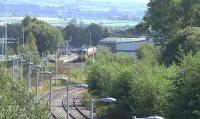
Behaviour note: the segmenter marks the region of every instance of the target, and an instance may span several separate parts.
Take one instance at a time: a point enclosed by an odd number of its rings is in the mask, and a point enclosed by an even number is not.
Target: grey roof
[[[157,116],[149,116],[151,117],[147,117],[147,119],[165,119],[163,117]]]
[[[135,38],[123,38],[113,37],[109,37],[107,38],[106,38],[100,41],[99,43],[102,44],[109,44],[120,43],[133,42],[139,42],[144,41],[147,39],[145,37]]]

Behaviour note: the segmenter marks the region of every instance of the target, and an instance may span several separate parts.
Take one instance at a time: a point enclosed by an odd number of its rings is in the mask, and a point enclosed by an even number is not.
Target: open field
[[[99,24],[106,27],[123,27],[128,26],[132,27],[136,25],[139,22],[135,21],[131,21],[115,20],[99,19],[78,19],[76,20],[77,24],[81,24],[83,23],[87,25],[93,23]],[[38,19],[43,20],[55,26],[65,27],[71,20],[72,19],[66,18],[67,19],[63,19],[56,17],[37,17]],[[7,22],[12,24],[16,23],[20,23],[20,21],[24,18],[22,17],[8,17],[7,19],[4,17],[0,17],[0,25],[1,23],[1,22],[5,22],[6,19],[7,21]]]

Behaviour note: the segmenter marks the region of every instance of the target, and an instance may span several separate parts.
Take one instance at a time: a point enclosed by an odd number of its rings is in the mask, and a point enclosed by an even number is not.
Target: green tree
[[[151,64],[155,64],[159,62],[160,58],[160,51],[158,47],[153,45],[143,45],[137,50],[136,55],[138,59],[143,60],[143,62],[149,63]]]
[[[180,29],[181,12],[181,10],[180,12],[181,7],[180,5],[182,0],[151,0],[148,4],[148,10],[144,18],[144,20],[146,23],[146,25],[150,27],[151,31],[151,35],[158,44],[164,45],[174,34],[177,29]]]
[[[37,21],[37,19],[35,18],[29,17],[31,16],[27,16],[22,20],[22,24],[25,28],[26,27],[32,23],[33,22]]]
[[[32,33],[33,32],[28,32],[28,34],[26,40],[26,44],[28,45],[29,49],[29,51],[37,52],[36,40]]]
[[[110,37],[110,34],[107,28],[106,27],[103,31],[103,38]]]
[[[63,43],[63,36],[61,31],[60,30],[45,22],[40,20],[38,20],[35,18],[25,17],[23,21],[22,22],[22,26],[24,26],[26,31],[26,33],[27,35],[29,31],[31,31],[36,39],[37,48],[40,54],[42,54],[42,52],[45,52],[50,51],[51,53],[55,52],[55,51],[58,47],[60,45]]]
[[[167,65],[169,65],[175,62],[176,63],[178,64],[182,62],[184,56],[191,52],[194,54],[200,50],[200,38],[199,40],[200,32],[200,28],[196,27],[192,27],[187,28],[178,32],[174,39],[169,42],[165,47],[163,51],[162,50],[161,62]]]
[[[186,56],[181,64],[178,74],[173,78],[173,83],[175,88],[173,92],[173,94],[170,98],[170,103],[169,101],[170,106],[168,108],[168,114],[170,119],[186,119],[190,118],[192,119],[196,119],[200,118],[200,106],[199,108],[200,102],[200,91],[199,93],[200,87],[200,81],[199,72],[200,67],[199,62],[200,58],[200,54],[199,51],[196,55],[192,55],[191,53]]]
[[[142,60],[134,60],[133,58],[122,55],[118,55],[112,54],[104,51],[97,55],[95,65],[88,63],[88,82],[90,91],[94,92],[95,95],[100,97],[108,95],[117,99],[117,104],[106,107],[108,108],[103,108],[103,112],[100,111],[102,118],[109,119],[113,118],[118,119],[126,119],[131,118],[134,114],[138,117],[144,117],[156,114],[161,115],[165,117],[168,105],[168,100],[171,95],[173,87],[170,78],[176,75],[177,70],[176,66],[172,66],[168,68],[164,66],[157,64],[152,65],[148,63],[146,63]]]
[[[200,11],[199,13],[200,7],[200,1],[196,0],[182,0],[181,5],[180,3],[181,9],[181,24],[182,28],[185,28],[189,26],[193,27],[198,26],[200,25],[199,19],[200,17]]]
[[[22,82],[12,80],[9,76],[9,74],[5,74],[1,68],[0,70],[0,102],[1,100],[0,107],[0,118],[5,119],[18,119],[22,118],[37,119],[50,119],[48,108],[43,104],[41,102],[39,105],[35,103],[34,97],[31,93],[27,91],[26,87],[22,84]]]
[[[72,45],[76,47],[80,47],[84,44],[87,44],[88,43],[86,33],[84,28],[78,27],[73,24],[69,24],[69,25],[65,27],[64,32],[65,40],[71,40],[70,43]]]
[[[86,29],[88,38],[88,42],[90,39],[90,32],[91,34],[91,42],[92,40],[91,44],[93,45],[97,45],[99,42],[99,41],[103,39],[103,32],[102,28],[98,25],[93,23],[94,24],[90,24]]]
[[[148,4],[148,9],[147,13],[144,18],[144,20],[149,27],[150,27],[152,31],[151,34],[155,39],[157,41],[163,45],[175,35],[176,35],[176,31],[179,30],[184,29],[188,27],[198,27],[200,24],[199,20],[200,16],[200,11],[199,13],[200,7],[200,1],[198,0],[151,0]]]
[[[19,48],[20,49],[18,49],[21,54],[26,54],[30,56],[26,57],[25,56],[25,60],[29,61],[31,57],[31,61],[35,63],[36,64],[40,63],[40,56],[37,50],[36,40],[32,33],[33,32],[28,32],[28,34],[26,38],[26,42],[24,46],[21,45]]]
[[[145,22],[140,22],[142,23],[137,24],[134,29],[135,30],[135,34],[139,36],[140,36],[144,33],[147,32],[148,28],[148,27]]]

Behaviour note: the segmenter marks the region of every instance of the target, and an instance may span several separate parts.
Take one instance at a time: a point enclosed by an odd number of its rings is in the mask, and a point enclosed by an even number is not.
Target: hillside
[[[58,17],[58,16],[70,18],[95,18],[112,19],[116,19],[131,20],[136,19],[134,18],[140,19],[143,17],[146,10],[146,3],[142,2],[135,2],[130,0],[120,1],[119,0],[111,2],[104,0],[102,1],[98,0],[94,1],[90,0],[72,0],[68,1],[58,0],[19,0],[13,1],[9,0],[7,1],[8,15],[11,16],[23,16],[27,15],[36,16],[49,16]],[[0,7],[0,16],[5,16],[5,3],[1,1],[0,2],[1,6]]]

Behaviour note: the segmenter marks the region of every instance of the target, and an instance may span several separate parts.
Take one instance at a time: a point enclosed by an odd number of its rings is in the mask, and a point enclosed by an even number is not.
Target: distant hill
[[[122,0],[116,0],[112,2],[110,2],[107,0],[55,0],[14,0],[16,1],[11,0],[7,0],[8,14],[8,15],[13,16],[22,16],[26,15],[37,16],[49,16],[54,17],[54,16],[58,17],[58,16],[62,17],[81,18],[94,18],[111,19],[134,20],[141,19],[143,16],[147,8],[145,3],[143,2],[135,2],[130,0],[126,0],[120,1]],[[1,6],[0,7],[0,16],[4,16],[5,14],[5,6],[4,2],[0,1]]]

